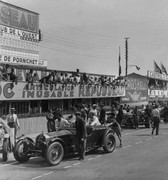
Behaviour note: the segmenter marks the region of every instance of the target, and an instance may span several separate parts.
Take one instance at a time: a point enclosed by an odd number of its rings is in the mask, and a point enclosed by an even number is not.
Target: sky
[[[143,75],[147,75],[148,70],[154,71],[153,63],[154,59],[160,67],[161,61],[168,71],[168,1],[166,0],[5,0],[9,3],[39,13],[39,25],[43,35],[43,40],[40,44],[40,58],[48,61],[48,69],[62,70],[67,71],[74,71],[78,69],[82,72],[98,74],[105,74],[118,76],[118,70],[119,48],[120,46],[122,73],[122,75],[125,75],[125,38],[129,36],[128,43],[128,74],[134,72]],[[139,72],[135,67],[129,65],[136,65],[140,68]]]

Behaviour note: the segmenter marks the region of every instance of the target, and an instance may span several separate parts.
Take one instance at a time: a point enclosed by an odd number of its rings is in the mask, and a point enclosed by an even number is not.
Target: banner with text
[[[42,90],[39,83],[32,85],[34,86],[29,87],[29,90],[27,90],[27,84],[25,83],[21,83],[19,82],[11,91],[11,83],[3,82],[1,82],[0,87],[0,98],[2,101],[5,100],[32,100],[53,99],[65,99],[86,98],[99,98],[116,97],[120,97],[125,96],[125,87],[121,86],[122,87],[116,87],[115,89],[110,87],[104,87],[98,86],[100,87],[90,86],[81,86],[77,85],[77,86],[68,85],[65,87],[60,84],[57,84],[57,87],[53,86],[43,87]]]
[[[35,33],[38,33],[39,31],[39,14],[19,7],[15,6],[11,4],[0,1],[0,25],[2,25],[15,28],[18,29]]]
[[[24,57],[12,56],[0,54],[0,63],[15,64],[19,65],[32,66],[38,66],[47,67],[47,61],[35,59],[25,58]]]

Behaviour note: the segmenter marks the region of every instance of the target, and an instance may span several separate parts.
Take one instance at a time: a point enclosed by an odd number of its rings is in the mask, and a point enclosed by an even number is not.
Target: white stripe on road
[[[95,159],[93,158],[89,158],[88,161]]]
[[[46,176],[53,173],[54,172],[50,172],[48,173],[42,175],[45,176]]]
[[[1,165],[0,168],[3,167],[9,166],[10,165],[17,164],[17,162],[12,162],[14,163],[4,164],[6,165]]]
[[[138,142],[134,143],[137,144],[144,142],[142,141],[140,141]]]
[[[102,157],[101,156],[101,155],[99,155],[94,158]]]
[[[78,163],[72,164],[75,166],[81,164],[79,161]]]
[[[41,176],[43,175],[32,178],[32,180],[37,179],[43,177]]]
[[[148,139],[144,139],[147,141],[153,139],[151,138],[146,138]]]
[[[65,169],[72,167],[73,166],[64,166],[66,167],[62,167]]]

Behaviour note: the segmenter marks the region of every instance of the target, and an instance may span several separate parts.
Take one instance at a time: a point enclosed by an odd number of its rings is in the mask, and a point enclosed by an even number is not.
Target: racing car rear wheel
[[[108,133],[104,138],[104,144],[103,148],[106,153],[110,153],[113,152],[116,146],[116,141],[115,137],[112,133]]]
[[[24,151],[25,151],[25,143],[22,139],[21,141],[18,141],[15,146],[13,153],[14,156],[17,161],[21,162],[25,162],[29,160],[30,158],[30,156],[27,156]]]
[[[4,161],[7,161],[8,160],[9,150],[9,139],[4,139],[3,143],[2,156]]]
[[[53,166],[59,164],[62,159],[63,159],[64,153],[64,149],[61,143],[57,142],[53,142],[53,143],[49,145],[46,151],[46,159],[49,165]]]

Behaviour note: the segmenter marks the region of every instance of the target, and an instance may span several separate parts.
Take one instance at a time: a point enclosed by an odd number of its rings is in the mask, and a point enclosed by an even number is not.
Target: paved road
[[[118,146],[114,152],[109,154],[104,154],[101,149],[91,153],[87,154],[84,161],[78,161],[76,157],[69,158],[65,159],[57,166],[51,167],[41,158],[34,158],[23,164],[16,162],[11,153],[10,156],[9,161],[5,163],[0,159],[0,180],[42,180],[64,180],[68,179],[69,180],[73,179],[80,180],[103,180],[112,180],[110,179],[119,180],[168,180],[168,169],[167,171],[168,163],[168,125],[164,124],[161,124],[159,136],[151,136],[151,129],[140,128],[136,130],[130,129],[124,129],[122,133],[123,133],[123,148]],[[117,145],[119,144],[117,139]]]

